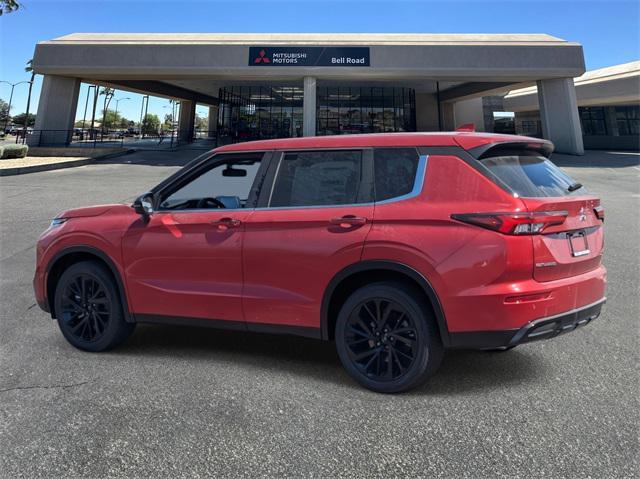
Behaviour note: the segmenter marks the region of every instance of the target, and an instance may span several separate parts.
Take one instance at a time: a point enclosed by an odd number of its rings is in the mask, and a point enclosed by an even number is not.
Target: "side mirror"
[[[154,195],[151,193],[145,193],[137,198],[133,203],[133,207],[135,212],[144,216],[147,217],[153,213],[154,209],[153,207],[154,203]]]

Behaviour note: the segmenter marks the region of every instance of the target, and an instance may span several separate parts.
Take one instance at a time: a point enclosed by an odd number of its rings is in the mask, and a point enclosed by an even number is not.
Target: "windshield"
[[[486,158],[481,160],[482,164],[488,168],[494,175],[521,197],[557,197],[573,195],[583,195],[587,193],[585,188],[579,184],[546,158],[539,156],[506,155]]]

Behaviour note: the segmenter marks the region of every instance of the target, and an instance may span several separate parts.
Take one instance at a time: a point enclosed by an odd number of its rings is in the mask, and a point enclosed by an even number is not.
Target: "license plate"
[[[577,257],[581,256],[588,255],[590,252],[585,231],[580,231],[578,232],[568,233],[567,236],[569,240],[571,251],[573,257]]]

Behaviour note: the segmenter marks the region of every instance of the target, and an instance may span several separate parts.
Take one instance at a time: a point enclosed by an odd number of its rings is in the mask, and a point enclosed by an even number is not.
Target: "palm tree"
[[[109,104],[115,93],[115,89],[106,87],[103,87],[99,94],[105,96],[104,103],[103,115],[103,119],[101,127],[102,132],[104,133],[104,129],[106,121],[106,116]]]
[[[18,9],[21,5],[17,0],[0,0],[0,15],[1,17],[3,13],[10,13]]]
[[[31,78],[29,82],[28,101],[27,99],[26,112],[25,117],[26,119],[23,130],[23,141],[26,142],[27,126],[28,124],[30,104],[31,101],[32,89],[35,77],[35,73],[33,69],[33,58],[27,61],[25,68],[25,72],[31,73]]]

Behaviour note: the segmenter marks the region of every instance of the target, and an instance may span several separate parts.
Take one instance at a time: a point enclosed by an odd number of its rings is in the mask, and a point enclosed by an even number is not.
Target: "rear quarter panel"
[[[402,263],[420,272],[432,285],[441,303],[450,332],[487,328],[478,326],[491,321],[491,310],[476,307],[471,315],[469,309],[475,300],[470,297],[478,288],[498,282],[531,278],[532,256],[530,237],[509,237],[460,223],[450,218],[451,214],[484,211],[516,211],[524,209],[521,201],[501,189],[457,156],[435,156],[429,156],[422,191],[416,198],[375,205],[374,221],[363,252],[363,260],[388,260]]]

